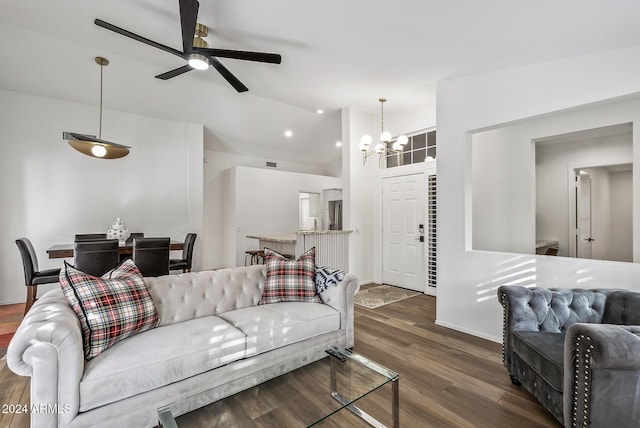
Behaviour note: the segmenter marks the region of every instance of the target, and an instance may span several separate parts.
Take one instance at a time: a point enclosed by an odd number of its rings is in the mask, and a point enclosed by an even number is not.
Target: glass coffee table
[[[359,354],[335,346],[328,349],[329,358],[321,360],[293,371],[237,394],[236,397],[246,393],[247,397],[271,394],[269,390],[277,390],[281,393],[275,398],[285,400],[289,397],[302,397],[293,407],[303,407],[304,411],[295,411],[290,425],[313,427],[321,425],[329,420],[341,410],[348,409],[354,414],[372,426],[382,428],[386,426],[356,405],[357,402],[385,385],[391,383],[391,427],[399,428],[399,375]],[[166,428],[177,428],[180,424],[180,416],[177,420],[172,411],[180,407],[181,400],[158,409],[159,426]],[[194,414],[205,408],[218,404],[214,403],[190,412],[190,416],[195,417],[200,422],[208,419],[208,413]],[[239,402],[246,402],[246,398],[240,398]],[[188,397],[184,401],[194,397]]]

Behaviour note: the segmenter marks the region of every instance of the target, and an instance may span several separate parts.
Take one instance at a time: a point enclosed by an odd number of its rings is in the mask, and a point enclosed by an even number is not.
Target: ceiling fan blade
[[[243,92],[248,91],[248,88],[238,79],[221,63],[215,58],[208,56],[210,65],[214,67],[238,92]]]
[[[279,64],[281,63],[281,55],[272,53],[268,53],[245,51],[210,48],[194,48],[194,51],[210,56],[244,60],[268,63]]]
[[[175,77],[189,71],[193,70],[193,68],[187,64],[183,66],[178,68],[161,74],[156,76],[155,77],[162,80],[167,80],[171,78]]]
[[[173,54],[182,58],[184,58],[184,54],[178,50],[156,42],[111,24],[99,19],[95,19],[94,23],[99,26],[122,35],[146,44],[157,48]]]
[[[193,49],[193,44],[196,27],[199,4],[198,0],[179,0],[180,14],[181,26],[182,30],[183,52],[186,54],[190,53]]]

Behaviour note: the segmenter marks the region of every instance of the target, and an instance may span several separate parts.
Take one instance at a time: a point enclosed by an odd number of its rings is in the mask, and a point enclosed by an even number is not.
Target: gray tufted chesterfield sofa
[[[80,322],[59,289],[48,292],[35,303],[22,322],[8,348],[7,364],[17,374],[31,377],[31,405],[43,411],[31,412],[31,427],[150,427],[158,425],[157,408],[183,399],[177,413],[181,414],[241,391],[326,356],[325,350],[332,344],[353,347],[353,298],[359,289],[356,278],[348,273],[338,285],[321,292],[322,303],[289,302],[259,305],[266,274],[264,265],[145,278],[159,315],[158,327],[123,340],[88,362],[84,358]]]
[[[601,289],[560,289],[528,288],[516,286],[503,286],[498,288],[498,298],[504,310],[503,340],[504,362],[514,384],[523,386],[559,421],[568,427],[640,427],[640,294],[623,290]]]

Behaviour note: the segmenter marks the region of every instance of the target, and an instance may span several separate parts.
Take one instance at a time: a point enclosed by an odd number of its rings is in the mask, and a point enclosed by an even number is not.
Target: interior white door
[[[383,268],[382,277],[384,283],[417,291],[425,292],[426,286],[424,245],[424,233],[426,213],[426,185],[424,172],[404,176],[383,178],[383,251],[382,258]]]
[[[576,236],[576,257],[592,259],[592,244],[593,240],[592,235],[591,208],[591,178],[587,173],[581,172],[577,172],[576,189],[576,220],[577,225]]]

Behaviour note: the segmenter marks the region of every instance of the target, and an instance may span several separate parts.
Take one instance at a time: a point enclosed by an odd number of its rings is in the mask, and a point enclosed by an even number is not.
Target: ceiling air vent
[[[269,167],[276,168],[277,165],[276,162],[268,162],[270,161],[266,162],[266,166]]]

